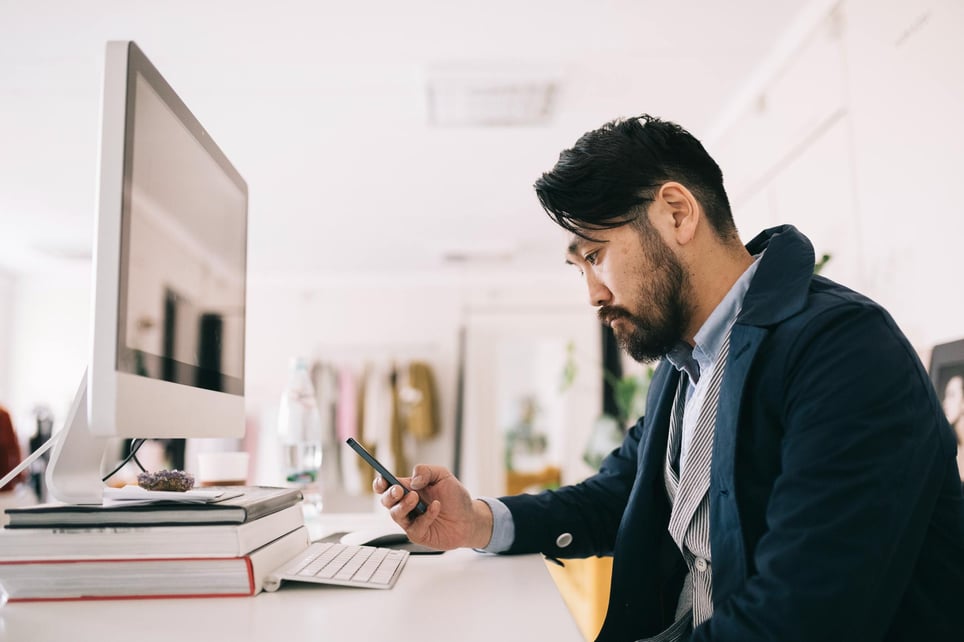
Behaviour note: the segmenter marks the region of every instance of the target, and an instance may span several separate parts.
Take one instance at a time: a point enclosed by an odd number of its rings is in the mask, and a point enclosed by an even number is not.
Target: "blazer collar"
[[[755,326],[771,326],[803,310],[808,294],[814,266],[814,250],[809,240],[792,225],[783,225],[765,230],[747,244],[747,250],[754,255],[766,250],[760,260],[760,264],[745,296],[737,323]]]

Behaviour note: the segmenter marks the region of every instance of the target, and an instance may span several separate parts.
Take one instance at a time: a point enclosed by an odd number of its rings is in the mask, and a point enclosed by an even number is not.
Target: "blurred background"
[[[580,134],[616,117],[649,113],[680,123],[702,141],[721,166],[743,240],[772,225],[791,222],[811,237],[818,255],[831,256],[822,272],[878,300],[889,309],[927,363],[932,346],[964,337],[964,299],[959,282],[964,226],[958,186],[964,163],[964,4],[958,0],[710,0],[355,1],[197,2],[0,0],[0,404],[9,410],[25,452],[38,429],[60,427],[87,362],[92,235],[96,208],[100,101],[105,41],[135,40],[249,181],[250,205],[246,389],[253,482],[275,483],[279,468],[271,446],[292,357],[311,363],[329,443],[336,432],[324,395],[323,366],[335,372],[335,390],[382,370],[392,381],[411,363],[427,364],[433,376],[437,427],[404,440],[404,459],[452,465],[478,495],[579,480],[593,470],[589,445],[613,427],[600,421],[605,373],[637,377],[642,395],[646,371],[611,359],[577,273],[563,264],[564,237],[541,210],[530,186]],[[325,483],[355,493],[365,484],[337,467],[338,450],[328,445]]]

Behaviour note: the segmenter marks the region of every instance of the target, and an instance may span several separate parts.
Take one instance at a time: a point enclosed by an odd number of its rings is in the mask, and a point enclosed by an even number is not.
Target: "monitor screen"
[[[162,97],[163,86],[151,82],[150,71],[132,57],[129,67],[121,239],[120,289],[118,306],[117,369],[121,372],[238,395],[243,394],[245,277],[246,240],[245,235],[246,192],[218,154],[212,154],[209,138],[191,130],[183,115],[178,116],[173,96]]]

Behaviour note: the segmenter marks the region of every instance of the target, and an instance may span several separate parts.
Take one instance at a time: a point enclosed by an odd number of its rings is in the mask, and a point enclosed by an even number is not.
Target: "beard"
[[[649,267],[640,272],[640,290],[636,299],[646,305],[646,312],[635,312],[620,306],[602,306],[598,311],[599,321],[608,326],[614,319],[626,322],[612,327],[619,347],[639,363],[656,361],[663,358],[682,340],[691,318],[691,311],[687,298],[690,289],[687,275],[679,260],[653,230],[643,230],[643,252],[648,258]]]

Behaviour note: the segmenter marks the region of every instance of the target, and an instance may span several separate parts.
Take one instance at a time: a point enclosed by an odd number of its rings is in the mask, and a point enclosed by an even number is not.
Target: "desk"
[[[412,556],[392,590],[382,590],[286,584],[276,593],[263,593],[251,598],[229,598],[56,602],[8,604],[0,610],[0,640],[12,642],[131,642],[180,642],[209,641],[251,642],[302,641],[438,641],[452,642],[544,640],[583,642],[583,638],[552,581],[541,556],[493,556],[460,549],[439,555]]]

